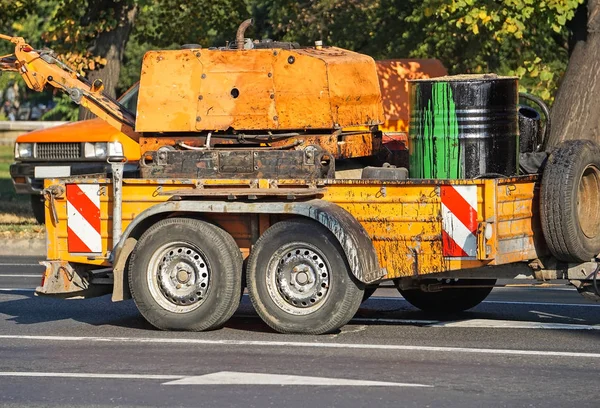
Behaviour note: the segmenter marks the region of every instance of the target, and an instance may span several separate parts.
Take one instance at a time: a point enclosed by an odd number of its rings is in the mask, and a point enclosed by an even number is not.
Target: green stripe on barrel
[[[409,169],[411,178],[442,179],[460,179],[490,176],[513,176],[517,174],[518,134],[517,108],[518,96],[516,78],[498,77],[494,75],[465,75],[412,81],[409,84],[411,116],[409,135]]]

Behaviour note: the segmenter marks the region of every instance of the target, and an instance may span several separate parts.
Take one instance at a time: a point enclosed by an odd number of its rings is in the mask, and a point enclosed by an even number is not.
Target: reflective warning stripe
[[[102,253],[100,209],[99,184],[66,184],[67,210],[68,246],[69,253]]]
[[[477,257],[477,186],[473,185],[467,186],[441,186],[443,245],[443,255],[451,257]]]

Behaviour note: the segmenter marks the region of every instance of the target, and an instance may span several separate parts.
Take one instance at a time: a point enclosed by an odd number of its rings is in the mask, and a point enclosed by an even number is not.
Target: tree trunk
[[[129,38],[133,24],[137,11],[137,6],[131,6],[125,1],[114,3],[110,0],[97,2],[96,4],[100,3],[102,7],[106,7],[106,3],[112,3],[112,7],[122,7],[116,14],[122,16],[118,25],[115,29],[100,34],[93,45],[90,50],[94,55],[98,55],[106,58],[107,62],[102,68],[87,73],[86,77],[91,83],[96,79],[101,79],[104,84],[104,93],[112,97],[116,97],[116,88],[119,78],[125,47]],[[79,120],[89,119],[95,117],[88,109],[80,108],[79,113]],[[81,20],[91,19],[89,16],[99,15],[95,10],[90,10]]]
[[[564,140],[575,139],[589,139],[600,143],[600,81],[600,0],[587,0],[587,35],[581,35],[573,36],[576,42],[570,57],[568,67],[557,94],[551,113],[552,124],[551,131],[547,145],[547,151]]]

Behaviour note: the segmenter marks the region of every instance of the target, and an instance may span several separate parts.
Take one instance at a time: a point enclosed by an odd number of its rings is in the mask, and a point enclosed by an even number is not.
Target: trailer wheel
[[[279,222],[270,227],[258,240],[252,250],[248,261],[247,276],[247,285],[250,298],[259,316],[273,329],[282,333],[322,334],[333,331],[343,326],[352,318],[358,309],[363,297],[363,287],[352,275],[344,253],[335,237],[323,226],[313,221],[298,219],[293,219]]]
[[[218,328],[230,318],[238,307],[240,301],[242,258],[240,251],[232,237],[220,228],[199,220],[187,218],[171,218],[160,221],[147,230],[140,238],[130,260],[129,283],[132,296],[140,312],[149,323],[162,330],[183,330],[200,331]]]
[[[594,142],[587,140],[570,140],[562,143],[554,150],[547,160],[542,179],[540,200],[542,229],[547,245],[551,252],[557,259],[568,262],[587,262],[600,253],[600,147]]]
[[[442,314],[458,313],[473,308],[482,302],[491,292],[496,281],[495,279],[458,279],[450,282],[449,285],[464,286],[476,285],[479,286],[491,286],[489,287],[483,287],[447,289],[436,292],[426,292],[419,289],[401,289],[397,280],[395,282],[397,288],[401,295],[413,306],[426,312]],[[421,280],[420,284],[441,283],[436,280]]]

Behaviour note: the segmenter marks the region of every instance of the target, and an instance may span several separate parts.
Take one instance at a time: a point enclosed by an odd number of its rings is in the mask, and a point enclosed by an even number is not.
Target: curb
[[[17,239],[7,240],[0,245],[0,256],[46,256],[46,240],[37,238],[38,239]]]

